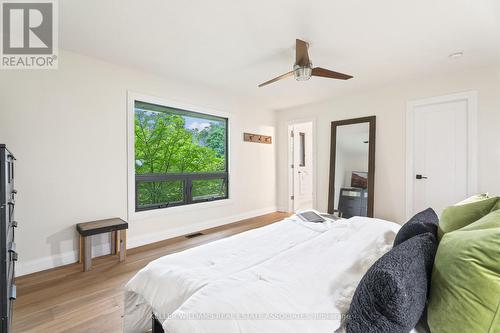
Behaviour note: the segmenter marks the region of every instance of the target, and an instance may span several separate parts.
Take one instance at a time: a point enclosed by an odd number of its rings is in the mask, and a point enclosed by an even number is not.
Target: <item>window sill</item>
[[[169,207],[157,209],[141,211],[129,211],[129,221],[140,220],[146,219],[152,217],[157,217],[166,216],[188,212],[192,212],[218,207],[232,205],[234,201],[229,198],[228,199],[224,199],[206,202],[202,202],[193,204],[178,206]]]

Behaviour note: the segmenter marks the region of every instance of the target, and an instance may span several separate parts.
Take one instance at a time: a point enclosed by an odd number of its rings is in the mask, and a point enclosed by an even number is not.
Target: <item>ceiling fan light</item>
[[[294,76],[297,81],[302,81],[309,80],[312,74],[312,65],[307,66],[303,67],[299,66],[295,65],[297,66],[294,66]]]
[[[312,75],[327,78],[341,80],[348,80],[354,77],[353,76],[333,71],[319,67],[314,68],[309,58],[308,51],[308,43],[300,39],[296,39],[295,56],[295,62],[292,71],[288,72],[258,85],[258,87],[262,87],[280,80],[288,78],[293,75],[296,81],[302,81],[309,80]]]

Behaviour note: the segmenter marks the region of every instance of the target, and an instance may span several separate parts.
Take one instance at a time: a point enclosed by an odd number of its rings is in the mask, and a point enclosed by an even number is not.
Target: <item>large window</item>
[[[139,101],[135,101],[134,105],[135,133],[135,211],[141,211],[183,205],[228,198],[228,163],[227,138],[228,120],[225,118],[157,105]]]

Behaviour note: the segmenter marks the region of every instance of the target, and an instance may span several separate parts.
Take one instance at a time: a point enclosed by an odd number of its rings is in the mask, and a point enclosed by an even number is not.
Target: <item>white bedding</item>
[[[320,224],[306,223],[295,217],[291,217],[277,223],[245,232],[207,244],[163,257],[151,262],[131,279],[125,287],[124,332],[144,332],[151,328],[151,312],[168,314],[173,312],[187,300],[193,294],[213,281],[259,264],[272,257],[319,235],[328,230],[329,224]]]
[[[208,332],[243,333],[288,332],[333,332],[340,326],[340,315],[346,311],[355,288],[362,276],[373,262],[391,248],[393,238],[401,226],[394,223],[376,219],[358,217],[347,220],[324,224],[303,223],[293,218],[165,257],[152,262],[138,273],[126,286],[124,332],[144,332],[151,327],[150,315],[152,310],[160,319],[167,333]]]

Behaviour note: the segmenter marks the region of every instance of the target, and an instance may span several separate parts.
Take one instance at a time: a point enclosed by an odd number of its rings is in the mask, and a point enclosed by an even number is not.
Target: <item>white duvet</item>
[[[124,332],[144,332],[151,328],[151,313],[164,314],[172,313],[182,305],[193,294],[213,281],[257,265],[274,256],[315,237],[328,230],[328,224],[317,224],[301,222],[297,217],[292,217],[282,221],[263,227],[245,232],[207,244],[163,257],[150,263],[133,277],[126,285],[124,323]]]
[[[341,314],[346,312],[354,290],[363,275],[373,262],[390,249],[395,235],[401,226],[394,223],[376,219],[356,217],[348,220],[322,224],[306,223],[292,218],[155,260],[139,272],[126,286],[124,332],[144,332],[151,328],[151,312],[155,313],[168,333],[208,332],[243,333],[299,332],[332,333],[339,327]]]

